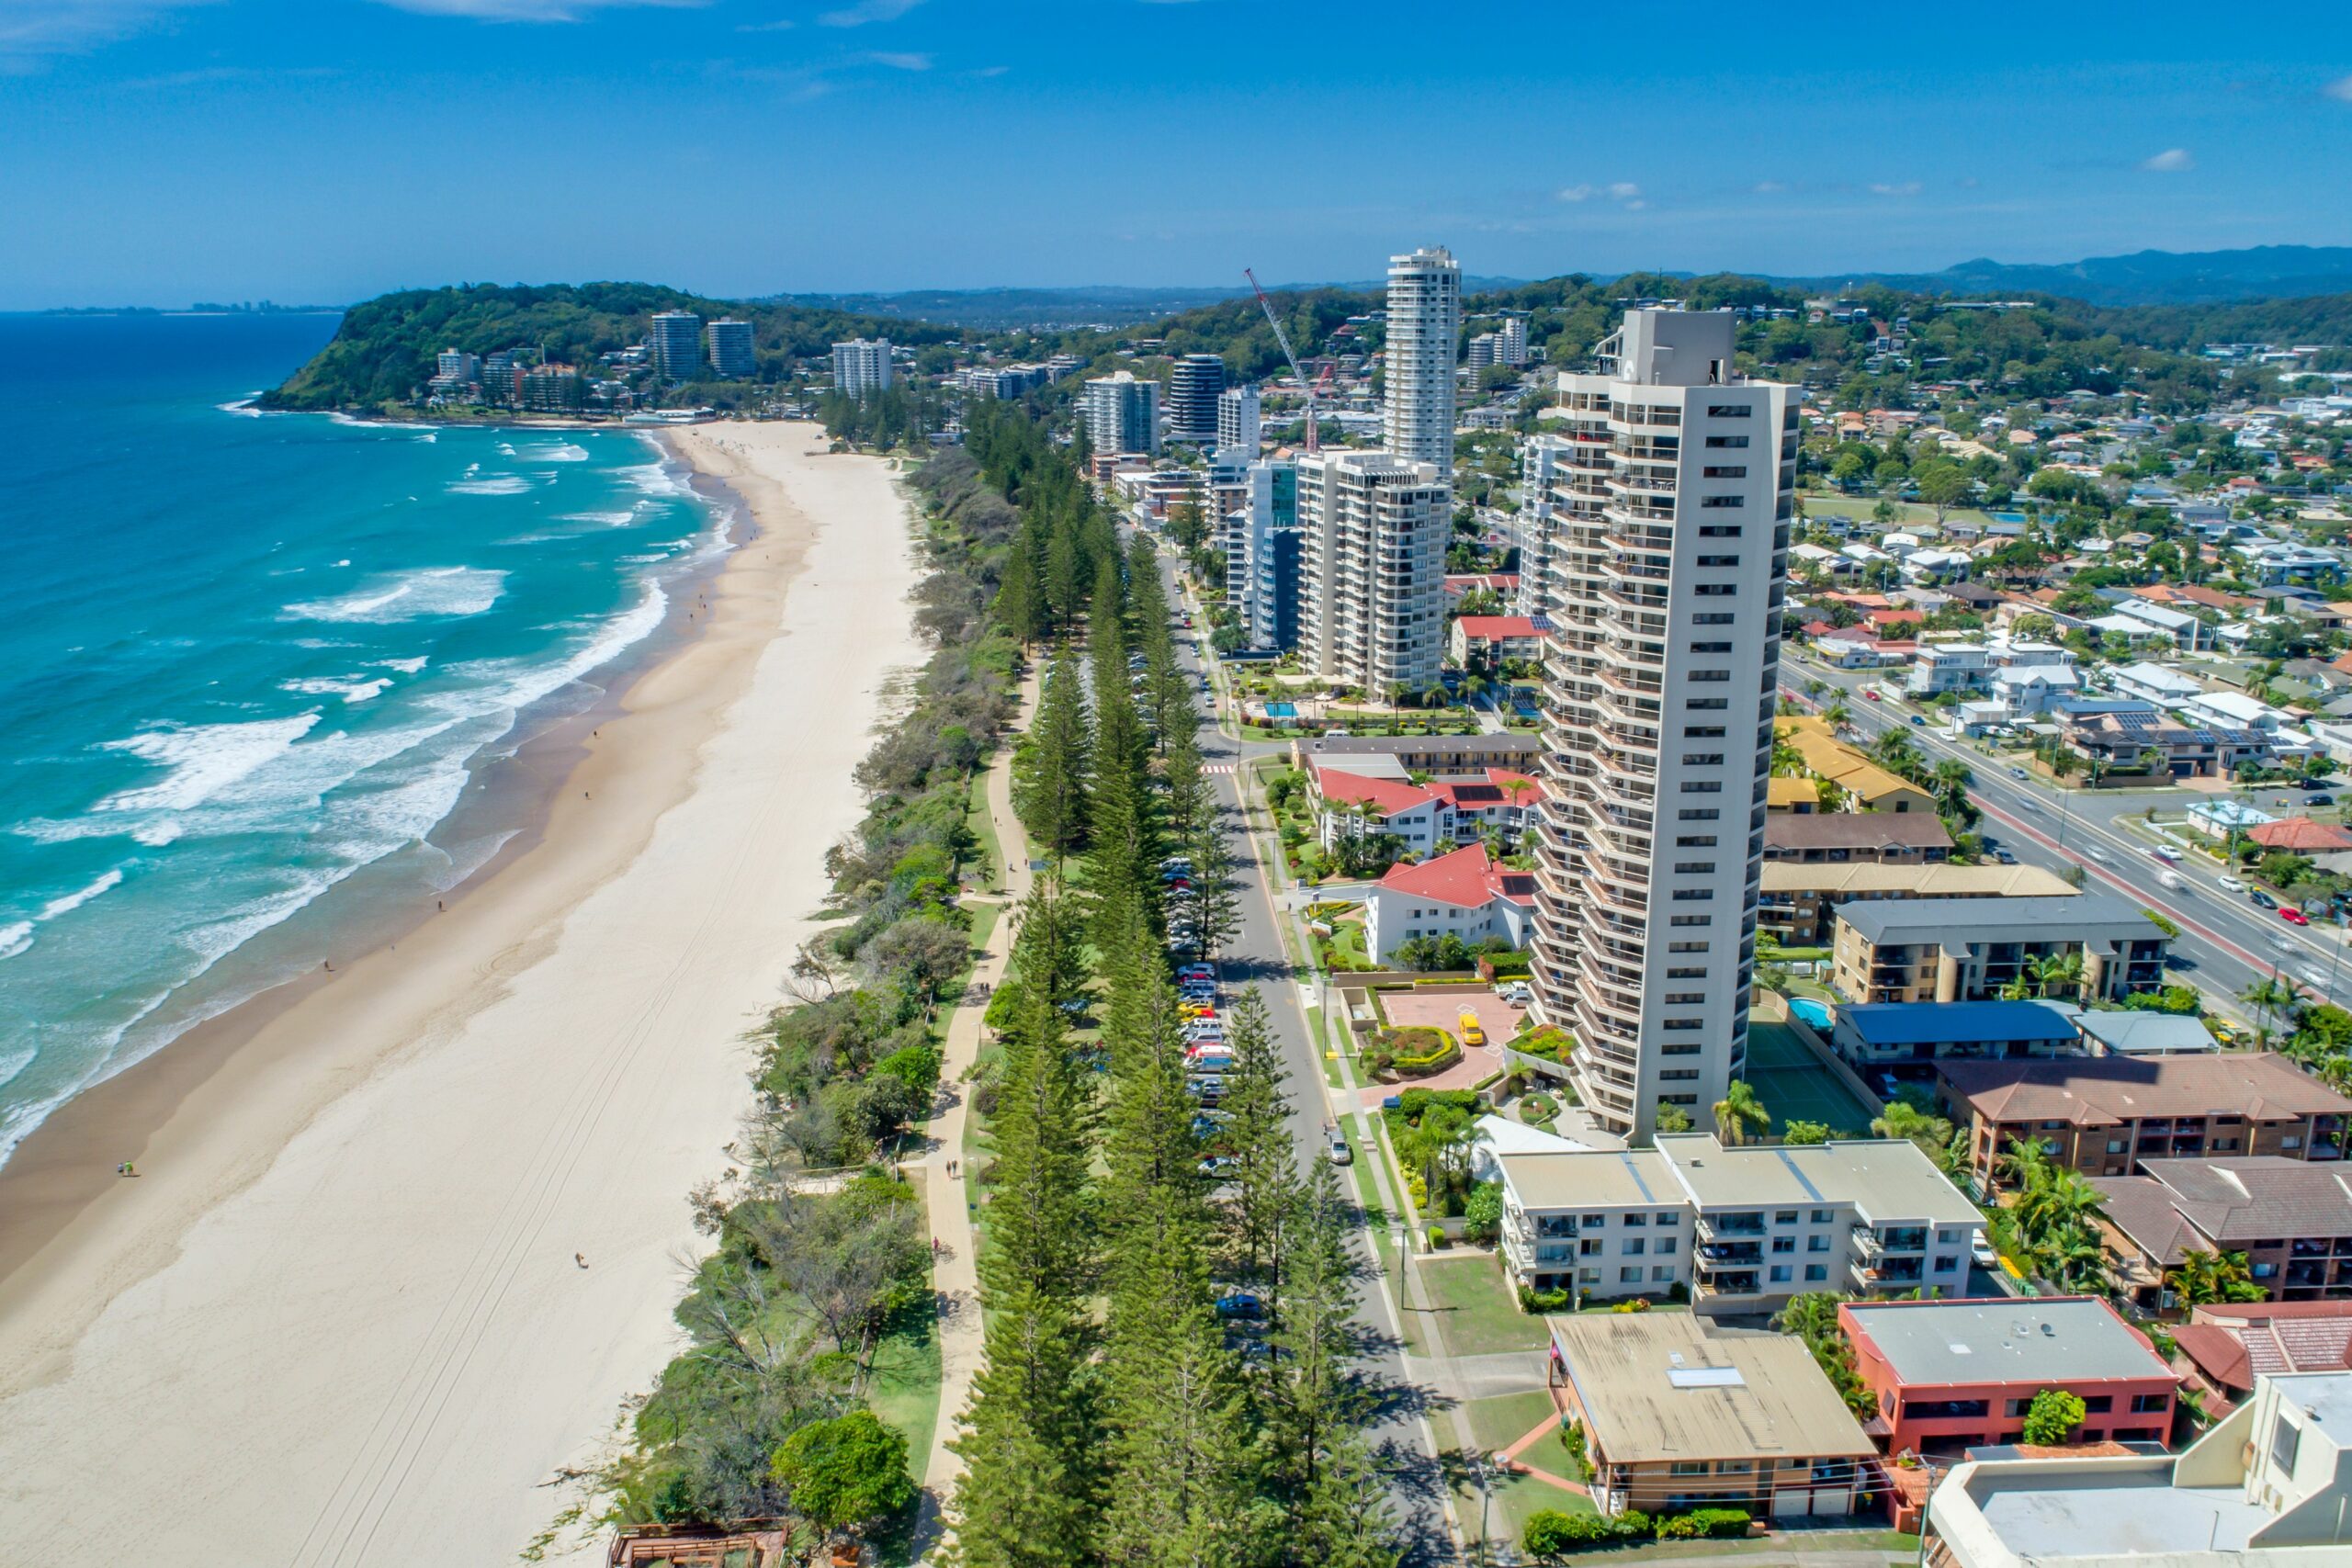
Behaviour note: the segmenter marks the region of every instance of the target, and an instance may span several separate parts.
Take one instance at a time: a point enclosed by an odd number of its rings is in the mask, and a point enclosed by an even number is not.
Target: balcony
[[[1697,1233],[1702,1242],[1754,1237],[1760,1237],[1766,1233],[1762,1212],[1743,1212],[1711,1213],[1702,1212],[1697,1222]]]

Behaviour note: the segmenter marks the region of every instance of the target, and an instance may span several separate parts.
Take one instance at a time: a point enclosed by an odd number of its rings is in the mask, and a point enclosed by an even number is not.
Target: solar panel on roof
[[[1744,1386],[1745,1380],[1740,1371],[1734,1367],[1671,1368],[1667,1374],[1671,1386],[1682,1389]]]

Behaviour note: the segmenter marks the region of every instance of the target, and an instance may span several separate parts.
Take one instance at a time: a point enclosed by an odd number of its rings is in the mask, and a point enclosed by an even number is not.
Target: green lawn
[[[1418,1265],[1432,1318],[1445,1346],[1456,1356],[1544,1349],[1549,1342],[1544,1320],[1520,1312],[1513,1289],[1496,1259],[1483,1255],[1450,1258],[1426,1255]]]
[[[1471,1437],[1480,1451],[1490,1453],[1510,1447],[1539,1424],[1556,1425],[1556,1413],[1549,1394],[1539,1388],[1525,1392],[1471,1400],[1460,1407],[1459,1417],[1468,1420]],[[1521,1456],[1530,1463],[1565,1475],[1567,1462],[1565,1449],[1555,1437],[1540,1439]]]
[[[980,885],[990,889],[1002,887],[1008,873],[1002,847],[999,841],[986,801],[987,769],[974,773],[968,785],[965,822],[977,845],[973,869]]]
[[[1791,1119],[1824,1122],[1835,1132],[1866,1133],[1873,1113],[1804,1045],[1788,1025],[1751,1018],[1746,1077],[1773,1119],[1771,1132],[1777,1136]]]
[[[1873,517],[1880,497],[1841,496],[1808,491],[1799,497],[1803,512],[1809,516],[1868,519]],[[1927,504],[1894,501],[1898,524],[1936,522],[1936,509]],[[1991,521],[1986,513],[1973,508],[1953,507],[1946,509],[1944,521],[1972,523],[1982,525]]]

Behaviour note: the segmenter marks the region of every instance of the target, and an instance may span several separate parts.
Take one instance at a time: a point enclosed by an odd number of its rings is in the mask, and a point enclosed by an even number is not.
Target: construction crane
[[[1245,274],[1296,380],[1306,394],[1306,450],[1311,454],[1319,451],[1318,427],[1316,401],[1318,386],[1306,378],[1268,297],[1250,268],[1245,268]],[[1329,374],[1329,367],[1326,366],[1326,377]]]

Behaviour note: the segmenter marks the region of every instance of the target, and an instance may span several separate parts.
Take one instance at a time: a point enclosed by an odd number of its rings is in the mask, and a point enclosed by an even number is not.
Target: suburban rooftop
[[[2154,939],[2163,934],[2134,900],[2114,894],[2081,893],[2060,897],[1853,901],[1838,906],[1836,918],[1872,944],[2030,941],[2085,934],[2099,927],[2132,926]]]
[[[1779,1334],[1708,1328],[1690,1313],[1592,1314],[1546,1320],[1601,1449],[1614,1462],[1704,1459],[1875,1457],[1876,1450],[1800,1340]]]
[[[1844,1309],[1904,1383],[1935,1385],[2035,1382],[2072,1384],[2091,1381],[2168,1377],[2168,1368],[2143,1339],[2101,1301],[2092,1296],[1914,1302],[1847,1303]]]

